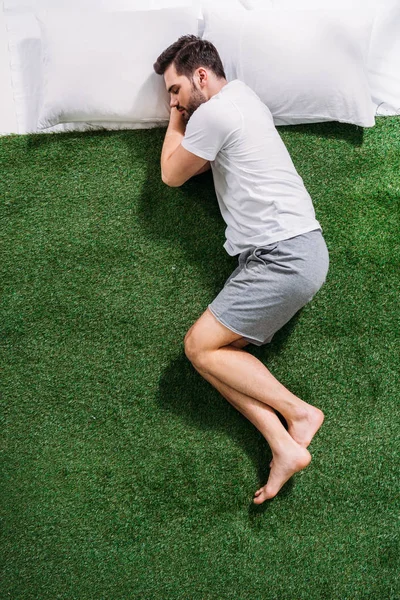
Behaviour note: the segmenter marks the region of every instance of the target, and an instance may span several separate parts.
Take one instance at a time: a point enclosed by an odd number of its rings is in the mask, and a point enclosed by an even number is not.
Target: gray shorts
[[[251,343],[260,346],[271,341],[274,334],[296,314],[304,305],[308,303],[324,283],[329,268],[329,254],[321,230],[316,230],[262,247],[248,249],[239,255],[239,265],[226,281],[223,289],[208,307],[219,322]]]

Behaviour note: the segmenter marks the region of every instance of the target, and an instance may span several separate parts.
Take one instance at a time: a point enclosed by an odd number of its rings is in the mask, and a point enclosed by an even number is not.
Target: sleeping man
[[[289,478],[310,464],[311,456],[307,448],[325,418],[322,411],[299,398],[282,385],[259,360],[243,349],[248,344],[263,345],[313,297],[325,281],[329,262],[328,251],[308,193],[274,125],[270,111],[247,85],[239,80],[227,81],[220,57],[212,43],[192,35],[181,37],[160,55],[154,65],[155,72],[163,76],[170,98],[171,114],[161,154],[162,181],[170,187],[180,186],[190,178],[211,168],[219,207],[227,226],[224,248],[230,256],[238,256],[238,265],[220,292],[186,334],[184,342],[186,355],[200,375],[209,382],[238,410],[257,427],[270,446],[273,458],[267,483],[255,492],[253,503],[258,504],[274,497]],[[287,429],[282,425],[277,412],[286,419]]]

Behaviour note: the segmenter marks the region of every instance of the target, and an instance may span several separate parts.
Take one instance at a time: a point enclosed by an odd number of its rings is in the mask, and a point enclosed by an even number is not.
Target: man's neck
[[[223,87],[228,83],[226,79],[220,79],[222,80],[217,80],[209,87],[208,94],[208,99],[212,98],[215,95],[220,92]]]

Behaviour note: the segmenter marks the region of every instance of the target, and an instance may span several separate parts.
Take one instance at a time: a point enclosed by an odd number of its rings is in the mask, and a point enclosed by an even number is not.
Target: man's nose
[[[171,108],[178,105],[178,101],[177,98],[171,98],[170,102],[170,106]]]

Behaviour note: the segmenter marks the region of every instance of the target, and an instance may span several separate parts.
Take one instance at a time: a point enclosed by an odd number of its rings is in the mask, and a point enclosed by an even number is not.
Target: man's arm
[[[184,136],[186,127],[181,115],[176,108],[172,108],[170,114],[170,119],[164,140],[161,156],[161,169],[163,182],[165,182],[166,178],[165,174],[168,168],[168,162],[171,156],[179,146]]]
[[[184,138],[185,126],[182,116],[177,109],[173,106],[171,113],[169,124],[165,137],[161,155],[161,169],[163,182],[172,187],[178,187],[185,183],[189,178],[202,172],[204,168],[209,161],[198,156],[188,151],[181,146],[182,139]]]

